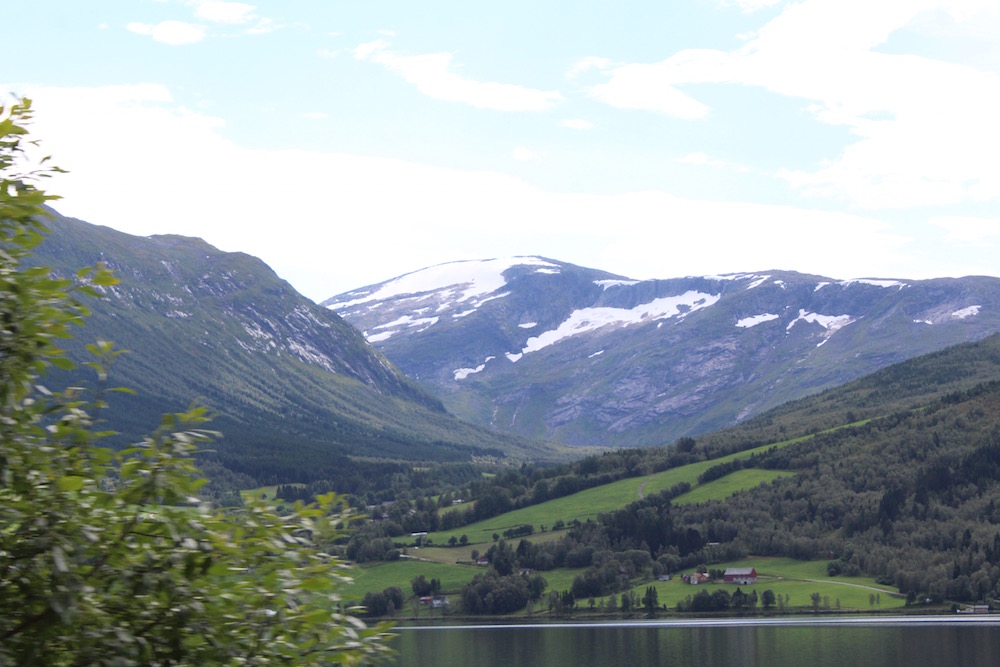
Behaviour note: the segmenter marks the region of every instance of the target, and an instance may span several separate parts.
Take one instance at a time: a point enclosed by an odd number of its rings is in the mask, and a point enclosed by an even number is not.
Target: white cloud
[[[567,78],[575,78],[584,73],[593,69],[603,70],[608,68],[611,64],[610,60],[606,58],[594,56],[590,56],[578,60],[566,73]]]
[[[301,115],[304,119],[311,120],[324,120],[328,118],[328,114],[324,112],[320,111],[311,111],[307,112],[303,112]]]
[[[360,44],[354,49],[354,54],[357,59],[362,60],[372,59],[378,52],[386,49],[389,45],[388,41],[380,39]]]
[[[197,4],[195,11],[196,17],[209,21],[230,24],[243,24],[257,18],[254,12],[255,6],[249,4],[237,2],[228,2],[217,0],[203,0]]]
[[[581,130],[588,130],[593,128],[594,124],[584,119],[564,119],[559,122],[559,125],[570,129]]]
[[[809,195],[845,199],[865,208],[902,207],[988,200],[1000,198],[1000,134],[995,129],[995,119],[1000,116],[1000,74],[913,55],[884,53],[877,50],[894,33],[930,10],[948,10],[969,29],[985,9],[982,1],[942,0],[905,0],[875,3],[865,0],[808,0],[790,5],[758,31],[739,49],[729,52],[706,49],[683,50],[658,63],[605,67],[606,81],[590,88],[591,95],[616,108],[655,110],[688,120],[708,117],[709,107],[678,88],[687,84],[712,83],[759,87],[782,96],[806,100],[817,122],[846,127],[855,138],[839,155],[832,155],[816,169],[784,169],[777,175]]]
[[[155,41],[173,46],[193,44],[203,40],[206,33],[205,26],[172,20],[167,20],[156,24],[148,24],[137,22],[131,22],[125,27],[130,31],[140,35],[152,37]]]
[[[246,34],[252,35],[267,34],[284,27],[283,25],[277,23],[269,18],[263,17],[258,20],[256,24],[245,30]]]
[[[940,216],[929,219],[929,224],[946,230],[947,240],[967,244],[979,244],[1000,238],[1000,218],[985,218],[966,216]]]
[[[709,157],[703,152],[695,152],[686,155],[676,160],[680,163],[704,165],[709,163]]]
[[[355,48],[355,58],[380,64],[401,76],[431,98],[447,101],[464,103],[477,108],[507,111],[544,111],[565,99],[558,91],[544,91],[511,84],[475,81],[452,71],[452,56],[448,53],[439,53],[419,55],[405,55],[389,50],[389,43],[382,39],[361,44]]]
[[[749,167],[729,161],[711,158],[705,152],[692,152],[677,159],[677,163],[712,167],[714,168],[727,169],[746,173],[752,171]]]
[[[643,64],[635,64],[619,66],[609,71],[610,79],[605,83],[595,85],[590,88],[590,95],[613,107],[621,109],[636,109],[660,112],[683,119],[699,119],[707,116],[709,110],[707,106],[682,92],[670,81],[674,76],[673,70],[678,69],[674,63],[667,61],[660,64],[649,65]]]
[[[744,12],[749,13],[763,9],[772,7],[781,3],[784,0],[735,0],[735,4]]]
[[[46,187],[64,196],[57,206],[61,212],[137,234],[175,233],[201,237],[225,250],[240,250],[260,257],[314,300],[436,263],[488,256],[535,254],[554,257],[636,278],[719,273],[766,268],[789,268],[832,276],[879,275],[907,278],[930,277],[938,266],[927,260],[923,277],[912,273],[913,259],[922,251],[886,223],[868,217],[783,206],[690,200],[655,191],[605,195],[547,192],[500,173],[461,171],[384,158],[300,150],[251,150],[235,144],[220,133],[225,122],[177,106],[164,86],[147,85],[88,89],[35,88],[23,91],[35,101],[35,135],[43,141],[42,149],[71,173],[54,177]],[[942,248],[934,246],[919,259],[935,260]],[[962,257],[963,266],[973,265],[968,251]],[[990,255],[978,264],[996,263]]]
[[[520,146],[515,148],[512,154],[513,159],[520,161],[532,161],[538,159],[538,155],[526,147]]]

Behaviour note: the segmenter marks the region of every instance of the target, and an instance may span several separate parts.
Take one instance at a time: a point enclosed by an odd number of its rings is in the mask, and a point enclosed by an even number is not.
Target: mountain
[[[501,431],[573,444],[624,446],[660,444],[737,423],[783,403],[830,388],[902,360],[1000,331],[1000,279],[985,277],[925,280],[839,280],[784,271],[639,281],[538,256],[443,264],[332,297],[322,303],[365,332],[367,338],[404,372],[441,397],[446,407],[457,415]]]
[[[185,410],[196,399],[216,415],[210,427],[224,432],[211,455],[228,468],[267,483],[337,478],[356,470],[353,460],[457,461],[551,454],[544,447],[461,422],[446,412],[440,402],[396,369],[353,328],[334,313],[301,296],[260,260],[242,253],[222,252],[199,239],[168,235],[142,238],[57,215],[49,223],[51,233],[35,251],[35,261],[62,276],[101,261],[114,271],[121,283],[105,290],[105,298],[85,301],[94,313],[67,346],[77,359],[85,360],[84,345],[102,338],[129,352],[115,360],[109,384],[135,389],[135,396],[111,394],[110,427],[121,432],[120,441],[131,441],[156,428],[161,413]],[[68,379],[74,383],[87,381],[91,373],[83,367]]]

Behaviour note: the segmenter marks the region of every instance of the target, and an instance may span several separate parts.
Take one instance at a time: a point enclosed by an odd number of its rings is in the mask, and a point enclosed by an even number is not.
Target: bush
[[[34,184],[52,171],[26,167],[26,123],[30,118],[30,104],[26,99],[0,111],[0,514],[0,664],[39,665],[116,664],[232,664],[249,661],[301,665],[371,658],[386,653],[384,628],[367,629],[336,611],[341,587],[347,579],[341,564],[322,549],[337,536],[337,497],[321,496],[318,506],[296,508],[283,517],[259,502],[229,513],[216,512],[196,497],[202,481],[191,456],[213,436],[202,428],[206,419],[203,408],[165,416],[154,434],[119,452],[101,446],[94,413],[107,408],[102,392],[90,397],[73,388],[61,392],[44,386],[49,369],[74,366],[57,345],[88,313],[78,296],[96,294],[118,281],[102,267],[80,271],[74,279],[53,278],[47,269],[30,267],[30,250],[44,238],[47,195]],[[96,358],[90,363],[102,381],[118,353],[110,342],[99,341],[87,347]]]

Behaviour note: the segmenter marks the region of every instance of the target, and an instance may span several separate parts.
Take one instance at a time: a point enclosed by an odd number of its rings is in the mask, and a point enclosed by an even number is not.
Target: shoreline
[[[826,616],[785,616],[773,618],[752,618],[658,619],[607,621],[541,621],[530,623],[522,621],[507,623],[456,623],[450,621],[444,624],[426,625],[412,625],[396,624],[393,629],[397,631],[428,630],[536,629],[611,628],[676,628],[709,627],[794,626],[897,626],[920,625],[991,625],[1000,626],[1000,613],[954,614],[871,616],[834,615]]]

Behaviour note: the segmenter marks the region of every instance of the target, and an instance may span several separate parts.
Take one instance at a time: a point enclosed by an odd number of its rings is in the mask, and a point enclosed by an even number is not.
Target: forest
[[[1000,364],[1000,336],[888,368],[876,376],[784,407],[738,427],[696,438],[685,438],[668,447],[610,452],[560,466],[509,468],[460,488],[455,494],[476,501],[467,509],[439,512],[448,504],[431,498],[403,500],[388,506],[383,520],[362,525],[352,538],[352,554],[378,560],[400,552],[412,531],[446,530],[616,480],[681,466],[784,440],[786,446],[763,447],[758,453],[707,467],[698,479],[699,485],[750,468],[794,473],[722,499],[696,503],[672,502],[691,488],[686,482],[584,522],[573,522],[559,540],[533,541],[530,525],[522,538],[508,533],[487,548],[491,574],[480,574],[461,595],[474,613],[491,613],[487,595],[522,590],[521,571],[543,573],[565,567],[587,568],[550,605],[626,592],[639,580],[754,556],[781,556],[804,560],[825,559],[829,576],[870,576],[921,603],[994,601],[1000,595],[1000,383],[993,379]],[[365,550],[365,544],[380,544],[380,548]]]

